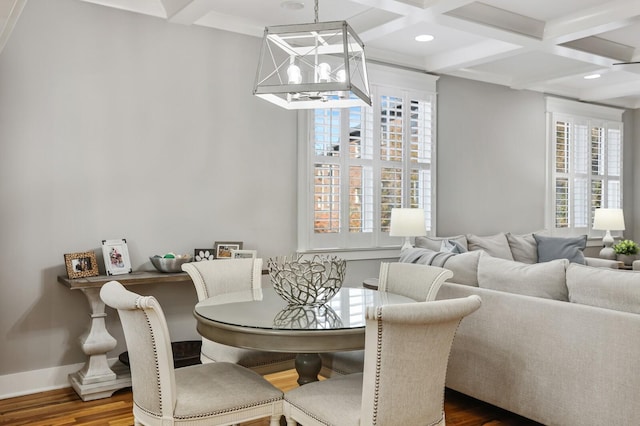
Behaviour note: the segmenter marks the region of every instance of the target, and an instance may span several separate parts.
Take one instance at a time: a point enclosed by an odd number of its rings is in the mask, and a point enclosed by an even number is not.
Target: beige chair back
[[[394,262],[392,263],[382,262],[380,268],[378,290],[389,292],[406,296],[418,301],[429,301],[434,300],[443,282],[452,277],[454,272],[446,269],[434,266],[418,264]]]
[[[259,292],[261,288],[261,276],[263,261],[260,257],[255,259],[233,259],[215,260],[187,263],[182,265],[182,270],[188,273],[194,283],[199,301],[215,296],[229,293],[246,292],[253,297],[259,297]]]
[[[134,404],[144,411],[151,413],[155,416],[169,418],[173,417],[173,410],[176,400],[176,386],[173,356],[167,323],[161,307],[153,296],[141,296],[126,289],[119,282],[111,281],[101,287],[100,295],[105,304],[118,310],[119,315],[127,344],[131,373]]]
[[[446,373],[449,355],[456,330],[462,318],[478,309],[481,304],[480,297],[473,295],[466,298],[398,305],[389,305],[368,308],[367,313],[366,335],[361,414],[361,425],[375,425],[444,424],[444,394]]]

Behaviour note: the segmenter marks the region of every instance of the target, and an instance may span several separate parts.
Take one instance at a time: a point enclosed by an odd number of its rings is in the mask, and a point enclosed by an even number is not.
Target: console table
[[[100,298],[99,293],[102,285],[110,281],[115,280],[126,286],[144,284],[181,283],[188,283],[192,285],[191,279],[187,273],[134,272],[130,274],[111,276],[99,276],[71,279],[58,275],[58,281],[72,290],[81,290],[87,299],[90,307],[90,325],[88,331],[80,337],[80,342],[83,352],[88,356],[84,366],[78,371],[69,375],[70,384],[84,402],[92,400],[109,397],[117,390],[131,386],[131,379],[128,367],[118,362],[110,368],[107,359],[107,353],[115,348],[117,343],[116,339],[108,333],[105,324],[106,313],[104,304]]]

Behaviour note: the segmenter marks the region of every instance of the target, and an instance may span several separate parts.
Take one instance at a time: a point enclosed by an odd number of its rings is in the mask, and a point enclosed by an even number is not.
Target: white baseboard
[[[0,399],[3,399],[68,387],[72,387],[67,376],[81,369],[85,363],[67,365],[4,375],[0,376]],[[111,363],[116,362],[117,358],[108,361]]]

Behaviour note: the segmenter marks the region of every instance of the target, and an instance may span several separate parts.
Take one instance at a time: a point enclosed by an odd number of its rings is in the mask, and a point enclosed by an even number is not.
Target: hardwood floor
[[[130,388],[118,391],[112,397],[93,401],[83,402],[70,387],[62,389],[25,396],[0,400],[0,425],[58,426],[67,425],[102,426],[133,426],[132,405],[132,396]],[[447,426],[535,426],[539,424],[448,389],[445,396],[445,408]],[[265,376],[272,383],[284,391],[297,387],[295,370],[290,370]],[[264,419],[241,424],[243,426],[268,426],[268,421]]]

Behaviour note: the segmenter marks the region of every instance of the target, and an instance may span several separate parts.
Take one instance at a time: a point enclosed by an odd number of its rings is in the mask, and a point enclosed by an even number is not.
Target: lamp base
[[[603,247],[600,252],[599,255],[600,258],[612,260],[616,260],[616,255],[615,251],[612,247],[614,240],[609,230],[606,230],[605,235],[603,238]]]
[[[614,249],[611,247],[603,247],[600,252],[599,255],[600,258],[612,260],[616,260],[617,256]]]
[[[401,248],[401,252],[414,247],[413,246],[411,243],[410,238],[411,237],[405,237],[405,240],[403,245]]]

